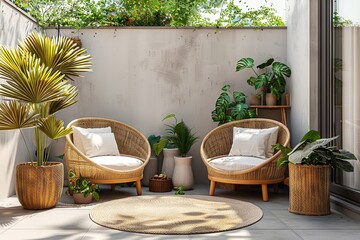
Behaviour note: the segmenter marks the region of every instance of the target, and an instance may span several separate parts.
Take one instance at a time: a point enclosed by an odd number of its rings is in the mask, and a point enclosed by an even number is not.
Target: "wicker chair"
[[[101,184],[113,184],[112,189],[116,183],[136,182],[136,187],[138,196],[142,194],[141,184],[140,180],[142,179],[144,168],[148,162],[151,154],[150,146],[145,136],[134,128],[126,124],[112,120],[100,118],[80,118],[69,123],[68,126],[76,126],[84,128],[101,128],[110,126],[115,136],[116,141],[121,154],[122,155],[132,156],[139,159],[144,163],[140,166],[132,170],[124,171],[111,169],[97,164],[92,161],[75,147],[72,134],[66,135],[65,156],[66,166],[67,170],[73,169],[76,174],[87,178],[94,183]]]
[[[209,132],[202,141],[200,152],[202,159],[206,166],[208,171],[208,178],[210,181],[210,188],[209,195],[213,196],[214,194],[216,182],[225,183],[236,184],[261,185],[262,189],[262,195],[263,201],[268,201],[268,197],[267,184],[273,184],[277,188],[276,184],[284,181],[285,167],[276,167],[276,161],[280,156],[281,152],[276,152],[271,158],[267,159],[264,163],[252,168],[240,171],[232,172],[228,172],[212,167],[208,162],[215,157],[226,156],[230,151],[233,139],[233,127],[254,128],[262,129],[263,128],[269,128],[279,126],[279,129],[277,142],[285,146],[289,145],[290,135],[288,128],[283,124],[273,120],[257,118],[236,121],[225,124],[218,127]]]

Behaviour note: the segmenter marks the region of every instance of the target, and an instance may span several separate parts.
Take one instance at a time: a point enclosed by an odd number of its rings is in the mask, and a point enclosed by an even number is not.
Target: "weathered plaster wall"
[[[0,131],[0,154],[1,158],[0,163],[0,199],[13,195],[15,192],[15,167],[17,163],[24,162],[28,160],[24,144],[20,136],[19,131]],[[0,44],[12,47],[17,45],[18,41],[26,37],[29,33],[38,29],[38,27],[34,20],[15,7],[11,2],[0,0]],[[29,131],[24,131],[28,139],[30,139]]]
[[[146,136],[153,134],[164,134],[165,126],[161,119],[170,113],[175,113],[178,119],[182,119],[199,135],[199,140],[189,153],[193,155],[193,167],[196,183],[207,182],[207,172],[199,156],[199,146],[205,134],[217,125],[211,121],[211,114],[218,96],[223,85],[232,84],[232,90],[241,90],[249,94],[254,90],[246,84],[246,80],[252,72],[251,70],[240,73],[235,72],[236,62],[243,57],[253,57],[259,63],[271,57],[287,63],[287,38],[286,29],[224,29],[206,28],[202,29],[182,28],[178,29],[162,28],[111,28],[109,29],[84,29],[78,30],[62,29],[59,34],[67,36],[79,36],[84,46],[93,57],[93,72],[86,74],[85,78],[75,80],[75,84],[79,87],[80,91],[77,104],[59,114],[67,123],[74,119],[87,116],[111,118],[130,124],[138,129]],[[63,152],[63,140],[59,140],[56,149],[56,154]],[[57,35],[57,30],[47,30],[47,35]]]

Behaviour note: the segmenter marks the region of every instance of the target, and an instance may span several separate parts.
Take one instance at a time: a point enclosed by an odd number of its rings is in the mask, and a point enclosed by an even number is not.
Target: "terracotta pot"
[[[331,167],[328,165],[305,165],[295,164],[289,163],[289,212],[298,214],[307,215],[326,215],[330,214],[330,187]]]
[[[267,93],[266,96],[266,105],[271,106],[273,106],[277,105],[277,101],[276,97],[272,94],[271,93]]]
[[[91,192],[86,198],[85,198],[82,193],[74,193],[73,196],[74,202],[77,204],[87,204],[92,202],[93,196]]]
[[[179,151],[178,148],[164,148],[163,151],[164,156],[162,168],[162,173],[164,173],[170,178],[172,178],[174,169],[174,156],[179,155]]]
[[[187,156],[189,157],[175,157],[175,164],[173,176],[173,182],[174,188],[180,187],[182,185],[184,190],[187,190],[192,189],[193,185],[193,174],[191,164],[192,160],[192,156]]]
[[[63,187],[64,181],[64,168],[62,163],[56,162],[49,162],[44,166],[36,166],[29,162],[27,163],[23,163],[16,166],[16,193],[19,200],[22,206],[26,209],[30,209],[34,210],[41,209],[46,209],[51,208],[55,206],[59,200],[62,194]]]
[[[250,106],[253,105],[260,105],[261,101],[261,97],[258,95],[249,95],[248,100]]]

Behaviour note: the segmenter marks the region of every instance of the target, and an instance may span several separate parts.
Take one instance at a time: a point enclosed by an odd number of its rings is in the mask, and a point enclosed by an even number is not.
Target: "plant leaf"
[[[254,60],[251,58],[244,58],[240,59],[237,63],[236,67],[236,71],[238,71],[248,68],[252,68],[254,65]]]
[[[311,130],[309,131],[305,134],[301,140],[302,141],[313,142],[321,138],[320,133],[318,131],[314,130]]]
[[[23,102],[15,101],[7,101],[0,104],[0,130],[6,130],[24,128],[28,128],[37,126],[38,122],[37,120],[38,114],[34,111],[31,110],[30,105]]]
[[[257,66],[258,69],[263,69],[269,66],[274,62],[274,58],[271,58],[269,59],[263,63]]]
[[[291,70],[286,64],[278,62],[274,62],[272,66],[272,69],[275,75],[281,76],[285,75],[283,76],[290,77],[291,75]]]

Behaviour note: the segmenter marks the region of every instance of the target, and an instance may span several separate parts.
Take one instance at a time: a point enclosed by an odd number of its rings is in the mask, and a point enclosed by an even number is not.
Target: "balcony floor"
[[[207,240],[216,239],[266,239],[287,240],[304,239],[309,240],[358,239],[360,235],[360,221],[348,217],[334,210],[331,215],[318,217],[297,215],[288,212],[288,195],[287,188],[283,187],[277,195],[269,188],[269,202],[262,202],[260,188],[255,190],[247,189],[234,191],[223,189],[216,189],[215,196],[237,199],[253,203],[262,208],[264,215],[262,220],[248,227],[232,231],[209,234],[187,235],[157,235],[129,233],[102,227],[92,222],[89,217],[89,211],[96,203],[84,206],[73,205],[71,197],[64,195],[57,206],[53,209],[41,211],[23,210],[15,196],[10,198],[0,200],[0,239],[16,240],[25,239],[53,239],[58,240],[66,239],[73,240],[78,239],[95,240],[118,239],[144,240],[171,239],[202,239]],[[101,193],[101,202],[128,196],[135,196],[136,192],[135,187],[119,188],[115,191],[111,191],[107,186],[103,186]],[[208,195],[208,185],[196,185],[193,190],[185,192],[189,195]],[[158,194],[174,194],[174,192],[166,193],[155,193],[149,192],[147,187],[143,187],[143,195]]]

